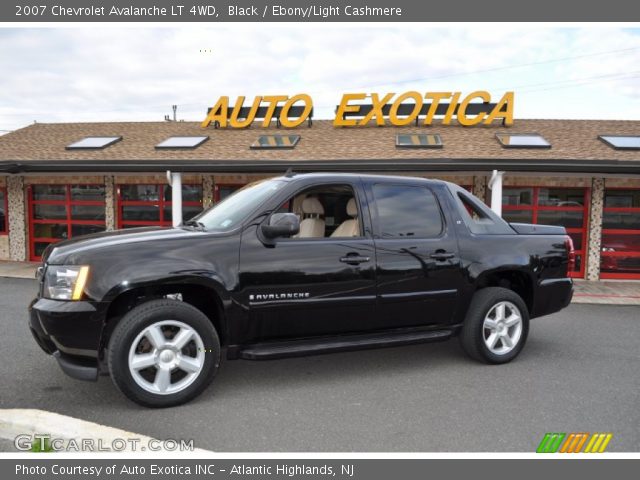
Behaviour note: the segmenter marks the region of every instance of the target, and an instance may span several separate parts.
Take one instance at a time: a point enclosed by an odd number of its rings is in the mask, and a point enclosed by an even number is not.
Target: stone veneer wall
[[[24,177],[15,175],[7,177],[7,191],[9,210],[8,214],[9,228],[9,255],[9,259],[15,261],[24,261],[28,259],[27,252],[26,212]]]
[[[9,247],[9,236],[7,235],[0,235],[0,260],[9,260],[10,258]]]
[[[390,175],[420,177],[434,179],[438,179],[458,184],[459,185],[473,185],[474,177],[471,175],[440,174],[435,171],[433,174],[420,172],[419,173],[411,172],[394,172]],[[259,180],[279,176],[276,174],[253,175],[249,174],[223,174],[212,176],[214,184],[231,185],[242,185]]]
[[[210,207],[213,203],[214,177],[209,175],[202,175],[203,201],[203,208],[206,209]]]
[[[588,241],[587,258],[582,260],[587,260],[586,271],[586,279],[592,281],[599,280],[600,270],[601,236],[602,231],[604,188],[605,182],[603,178],[592,178],[591,195],[589,219],[588,238],[582,241]]]
[[[105,226],[107,231],[112,231],[116,229],[116,212],[115,191],[114,176],[104,176],[105,194]]]
[[[517,176],[506,172],[504,175],[503,186],[517,186],[562,187],[583,187],[587,188],[591,186],[591,178],[585,177],[553,176]]]
[[[472,193],[478,198],[483,201],[486,201],[487,193],[487,184],[488,180],[486,176],[474,176],[473,178]]]
[[[437,174],[429,174],[411,175],[414,176],[418,176],[426,178],[437,179],[449,182],[454,183],[461,186],[472,186],[474,181],[474,177],[470,175],[441,175],[436,173]]]
[[[167,179],[166,174],[145,175],[141,174],[142,175],[118,175],[114,176],[114,185],[123,184],[167,184]],[[201,175],[193,174],[182,174],[182,184],[198,184],[202,182]]]
[[[640,188],[640,177],[630,177],[624,178],[613,177],[605,179],[605,188]]]
[[[48,185],[71,184],[93,184],[102,185],[105,177],[93,175],[75,175],[63,176],[52,175],[48,176],[24,176],[24,185],[46,184]]]
[[[279,175],[258,175],[236,174],[226,174],[222,175],[216,175],[212,177],[213,185],[218,184],[242,185],[263,179],[270,178],[278,176]]]

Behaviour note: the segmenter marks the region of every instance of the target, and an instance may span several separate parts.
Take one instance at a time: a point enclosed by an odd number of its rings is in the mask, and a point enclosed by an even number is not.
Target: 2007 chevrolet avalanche
[[[177,228],[140,228],[93,235],[57,243],[46,250],[39,272],[39,294],[30,306],[30,328],[40,347],[55,356],[63,370],[76,379],[95,380],[100,372],[110,374],[116,386],[130,399],[145,406],[162,407],[184,403],[200,394],[213,379],[225,346],[227,359],[264,359],[444,340],[459,335],[463,349],[474,359],[493,364],[509,362],[519,354],[526,341],[530,319],[558,311],[569,304],[574,289],[568,275],[574,261],[573,246],[563,227],[507,223],[466,190],[447,182],[408,177],[338,174],[292,174],[251,184]]]

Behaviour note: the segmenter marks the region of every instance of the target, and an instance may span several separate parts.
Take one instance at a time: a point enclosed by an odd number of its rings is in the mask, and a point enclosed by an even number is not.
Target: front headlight
[[[44,289],[43,293],[46,298],[58,300],[80,300],[82,296],[89,272],[89,266],[48,266],[45,274]]]

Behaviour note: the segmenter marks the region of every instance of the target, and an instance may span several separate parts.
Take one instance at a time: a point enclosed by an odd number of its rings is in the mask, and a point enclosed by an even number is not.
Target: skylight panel
[[[122,140],[123,136],[89,136],[91,137],[86,137],[67,146],[66,149],[70,150],[93,149],[103,149],[108,147]]]
[[[208,140],[210,136],[174,136],[166,139],[160,143],[155,146],[156,149],[193,149],[198,147]]]
[[[503,147],[508,148],[550,148],[551,145],[545,138],[538,134],[521,134],[501,133],[497,133],[496,137]]]

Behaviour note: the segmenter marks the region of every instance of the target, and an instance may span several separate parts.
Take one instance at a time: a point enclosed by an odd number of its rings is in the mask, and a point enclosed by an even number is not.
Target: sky
[[[515,91],[515,118],[640,119],[640,29],[590,26],[578,27],[529,26],[520,24],[437,25],[425,24],[348,25],[324,24],[311,25],[251,24],[206,26],[160,27],[0,28],[0,134],[37,122],[159,121],[172,112],[171,105],[178,104],[178,119],[200,122],[219,96],[247,96],[247,104],[257,95],[308,93],[314,98],[315,118],[332,118],[335,107],[344,92],[463,91],[488,90],[497,101],[505,91]]]

